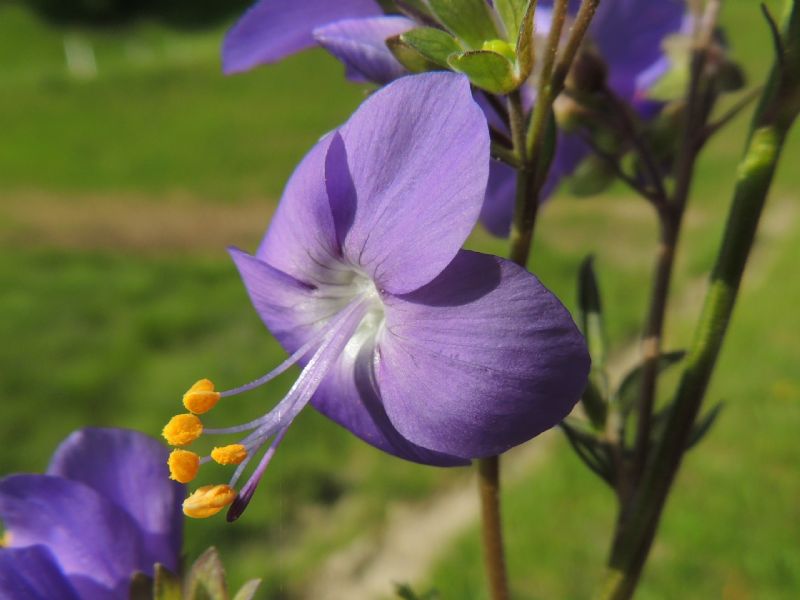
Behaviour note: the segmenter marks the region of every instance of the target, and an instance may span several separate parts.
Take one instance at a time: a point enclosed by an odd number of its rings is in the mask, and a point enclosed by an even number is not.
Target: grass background
[[[179,408],[179,396],[196,377],[210,376],[223,387],[250,380],[281,360],[282,352],[257,319],[224,249],[230,242],[252,250],[294,165],[320,135],[345,120],[367,92],[343,81],[341,66],[321,52],[311,52],[240,77],[224,78],[219,73],[218,49],[223,29],[179,33],[145,22],[123,30],[59,30],[43,24],[14,4],[0,7],[0,427],[0,473],[42,470],[55,444],[75,428],[91,424],[131,427],[157,434],[164,421]],[[800,425],[798,230],[799,145],[797,135],[790,140],[741,302],[708,400],[728,404],[717,426],[685,464],[642,586],[640,598],[794,599],[800,595],[800,448],[796,433]],[[360,535],[380,528],[394,503],[424,500],[466,477],[465,469],[444,471],[407,464],[375,452],[312,411],[305,411],[291,431],[245,518],[229,527],[219,519],[187,523],[186,553],[192,558],[212,542],[220,547],[235,585],[252,576],[264,576],[263,598],[298,598],[324,559]],[[505,514],[515,599],[588,599],[600,574],[614,510],[611,494],[581,466],[561,440],[541,467],[508,488]],[[646,207],[620,187],[601,197],[583,201],[562,194],[543,211],[533,262],[536,273],[572,308],[576,268],[586,253],[595,252],[607,306],[611,339],[620,351],[633,341],[644,317],[655,224]],[[703,281],[721,232],[746,123],[742,117],[713,142],[702,158],[680,254],[668,346],[680,349],[690,339]],[[484,599],[477,528],[456,539],[423,583],[448,599]],[[772,47],[755,1],[728,0],[724,15],[735,52],[755,84],[763,80]],[[244,397],[228,421],[238,422],[264,412],[289,387],[293,372],[264,390]],[[99,74],[86,80],[69,75],[64,62],[64,40],[91,43]],[[502,255],[505,244],[478,230],[469,245]],[[228,475],[207,467],[202,477],[214,482]]]

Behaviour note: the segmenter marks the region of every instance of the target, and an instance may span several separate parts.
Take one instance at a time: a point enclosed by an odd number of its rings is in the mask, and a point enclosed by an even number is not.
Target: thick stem
[[[633,594],[658,526],[669,492],[674,481],[723,344],[763,209],[788,132],[800,112],[800,5],[790,0],[784,39],[786,50],[773,67],[770,81],[754,118],[744,157],[739,166],[737,184],[724,235],[693,343],[690,349],[666,427],[667,433],[659,444],[635,498],[624,527],[618,530],[612,551],[606,585],[600,597],[606,600],[628,600]]]
[[[500,483],[499,479],[500,457],[495,456],[478,460],[479,482],[479,490],[481,502],[482,530],[485,568],[487,573],[491,600],[508,600],[509,596],[508,583],[504,552],[502,530],[500,503]]]

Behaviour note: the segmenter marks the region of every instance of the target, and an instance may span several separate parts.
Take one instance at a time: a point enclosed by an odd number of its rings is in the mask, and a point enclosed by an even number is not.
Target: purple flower
[[[584,342],[566,309],[533,275],[509,261],[460,249],[479,216],[488,175],[489,139],[484,115],[472,98],[468,80],[462,75],[440,73],[401,78],[368,98],[344,126],[319,141],[291,177],[269,229],[255,255],[230,250],[255,307],[268,328],[292,356],[263,378],[235,390],[218,393],[203,379],[183,399],[188,410],[203,414],[221,398],[255,388],[297,362],[305,367],[289,393],[267,414],[241,426],[204,431],[213,434],[247,433],[239,442],[225,449],[244,459],[229,486],[202,488],[199,496],[190,498],[187,513],[206,517],[234,499],[231,491],[249,458],[272,439],[273,443],[234,504],[228,518],[239,516],[292,421],[308,403],[378,449],[412,461],[440,466],[463,465],[471,459],[500,453],[554,426],[568,414],[585,387],[590,362]],[[200,436],[199,419],[190,414],[175,416],[164,432],[169,442],[183,446]]]
[[[0,597],[31,600],[127,599],[131,578],[138,571],[152,576],[154,563],[161,563],[174,572],[178,570],[182,530],[180,503],[183,493],[182,488],[165,477],[167,453],[160,443],[140,433],[117,429],[83,429],[70,435],[56,450],[46,474],[19,474],[0,479],[0,518],[6,529],[6,543],[0,549]]]
[[[240,72],[261,64],[275,62],[289,55],[317,44],[322,45],[345,64],[348,78],[355,81],[371,81],[382,85],[406,72],[386,46],[385,40],[420,25],[408,18],[397,16],[382,16],[378,4],[371,0],[340,2],[313,0],[301,3],[284,0],[262,0],[252,7],[228,33],[223,48],[223,65],[226,73]],[[589,38],[597,47],[609,66],[609,86],[622,98],[628,101],[644,116],[653,115],[659,105],[647,100],[646,91],[669,69],[669,62],[663,51],[665,37],[680,31],[685,19],[685,3],[681,0],[606,0],[601,3],[590,30]],[[491,168],[486,200],[480,219],[490,232],[498,236],[508,236],[513,212],[515,173],[510,166],[496,162]],[[589,153],[589,148],[577,136],[562,134],[541,198],[546,199]],[[544,39],[550,27],[553,0],[541,0],[536,10],[536,34]],[[485,106],[490,124],[497,119],[490,107]],[[571,14],[577,12],[580,1],[570,3]],[[495,127],[508,135],[506,126],[501,123]]]

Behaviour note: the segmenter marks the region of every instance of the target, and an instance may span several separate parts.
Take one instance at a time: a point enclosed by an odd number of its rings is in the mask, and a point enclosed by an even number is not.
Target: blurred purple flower
[[[235,249],[231,252],[257,312],[291,357],[271,373],[244,387],[221,393],[225,397],[255,388],[299,361],[305,368],[287,395],[268,414],[242,426],[204,431],[213,434],[250,433],[240,442],[252,454],[274,437],[273,444],[234,504],[229,519],[241,513],[290,423],[309,402],[324,414],[375,447],[408,460],[442,466],[467,464],[470,459],[500,453],[554,426],[568,414],[584,389],[590,363],[585,343],[566,309],[533,275],[509,261],[460,249],[479,216],[488,174],[489,140],[485,117],[472,98],[467,78],[457,74],[437,73],[402,78],[368,98],[344,126],[321,140],[302,162],[290,180],[266,236],[254,256]]]
[[[0,547],[0,597],[17,600],[128,599],[131,577],[138,571],[152,576],[154,564],[159,562],[174,572],[178,569],[182,535],[180,508],[184,488],[166,478],[167,451],[160,443],[140,433],[118,429],[82,429],[71,434],[56,450],[46,474],[16,474],[0,480],[0,518],[6,529],[6,547]]]
[[[345,64],[348,78],[355,81],[368,81],[384,84],[405,73],[385,44],[385,40],[420,25],[409,19],[399,16],[383,16],[380,7],[372,0],[352,0],[344,2],[313,0],[301,3],[285,0],[261,0],[252,7],[228,33],[223,48],[223,65],[226,73],[240,72],[261,64],[275,62],[289,55],[317,44],[322,45]],[[666,37],[681,30],[686,10],[684,0],[605,0],[600,6],[591,27],[589,37],[596,45],[609,66],[609,85],[620,97],[629,102],[645,117],[657,112],[658,105],[645,99],[647,90],[669,67],[669,61],[663,51],[663,43]],[[513,210],[515,178],[514,169],[502,163],[492,162],[486,200],[480,219],[490,232],[498,236],[508,236]],[[562,134],[541,198],[546,199],[589,153],[589,148],[577,136]],[[551,23],[552,0],[540,0],[536,14],[537,35],[545,36]],[[488,105],[484,107],[491,125],[496,116]],[[570,5],[571,14],[576,13],[581,2],[573,0]],[[507,129],[502,123],[497,126],[501,131]]]

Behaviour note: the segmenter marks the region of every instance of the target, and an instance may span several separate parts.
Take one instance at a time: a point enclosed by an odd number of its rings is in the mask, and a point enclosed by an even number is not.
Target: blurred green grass
[[[187,211],[210,204],[264,203],[253,221],[263,223],[297,161],[321,134],[344,120],[364,96],[364,89],[343,82],[341,66],[321,52],[311,52],[242,77],[222,78],[216,54],[223,29],[191,34],[172,32],[145,22],[124,31],[54,31],[15,6],[0,7],[0,213],[9,205],[23,222],[30,198],[87,211],[84,196],[149,206],[180,197]],[[90,424],[135,427],[155,434],[177,408],[180,394],[196,378],[209,375],[223,385],[248,381],[279,361],[283,354],[257,319],[222,245],[215,253],[201,244],[173,253],[168,240],[137,251],[99,234],[71,245],[29,224],[27,230],[10,218],[0,225],[0,334],[0,391],[2,395],[0,472],[42,469],[52,449],[71,429]],[[688,462],[644,583],[642,598],[795,598],[800,591],[797,531],[799,399],[796,299],[800,294],[793,257],[797,255],[796,191],[800,175],[792,166],[799,156],[796,135],[785,158],[771,209],[781,211],[783,226],[761,240],[762,271],[741,304],[711,397],[729,402],[717,428]],[[256,575],[266,577],[264,598],[293,598],[326,555],[382,522],[390,502],[426,498],[465,473],[418,467],[378,454],[310,410],[305,412],[292,430],[244,519],[229,527],[221,519],[187,523],[187,553],[193,557],[210,542],[220,546],[235,583]],[[587,598],[599,574],[613,513],[610,494],[583,469],[562,443],[543,468],[510,490],[506,509],[512,570],[519,598]],[[633,339],[644,315],[654,222],[644,205],[617,187],[606,197],[590,200],[560,197],[544,209],[533,261],[535,272],[572,308],[576,267],[587,253],[595,252],[608,308],[610,335],[620,349]],[[746,122],[740,118],[704,154],[680,259],[676,299],[672,347],[685,345],[697,307],[690,299],[716,248]],[[455,544],[430,579],[446,598],[483,598],[479,550],[474,531]],[[732,0],[725,6],[735,48],[755,83],[763,78],[771,47],[754,2]],[[65,35],[92,43],[99,75],[88,80],[70,76],[63,61]],[[242,398],[231,423],[257,415],[273,404],[293,377],[289,373],[267,389]],[[502,254],[506,245],[478,230],[469,245]],[[222,470],[207,469],[208,482],[225,478]],[[227,223],[209,220],[206,227],[224,229]]]

